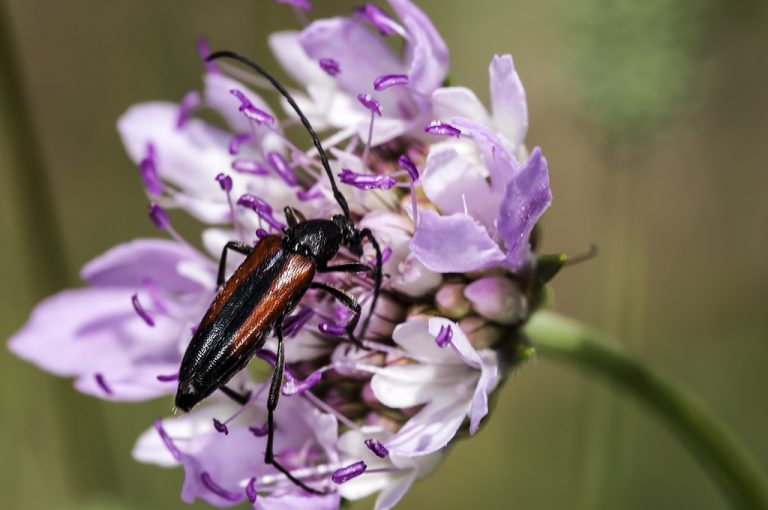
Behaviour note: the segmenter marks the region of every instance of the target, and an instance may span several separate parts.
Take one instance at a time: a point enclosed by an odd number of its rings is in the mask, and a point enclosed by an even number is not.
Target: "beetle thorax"
[[[336,255],[342,243],[343,235],[338,225],[331,220],[315,219],[301,222],[285,231],[285,240],[291,250],[313,258],[319,266],[323,266]]]

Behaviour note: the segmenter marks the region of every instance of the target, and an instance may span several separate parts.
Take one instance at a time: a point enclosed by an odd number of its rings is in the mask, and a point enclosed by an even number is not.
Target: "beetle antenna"
[[[313,143],[317,150],[323,167],[328,175],[334,196],[344,215],[349,218],[350,216],[349,207],[343,195],[340,191],[337,186],[325,152],[322,146],[318,136],[308,120],[285,87],[273,76],[261,66],[250,59],[246,57],[230,51],[218,51],[211,54],[206,58],[206,62],[210,62],[218,59],[225,58],[236,60],[249,67],[258,73],[270,82],[274,87],[288,102],[297,114],[306,129],[312,138]]]
[[[361,236],[371,241],[376,253],[376,271],[374,283],[374,291],[370,310],[364,321],[358,337],[363,341],[371,319],[374,314],[381,288],[382,280],[382,253],[380,247],[371,230],[366,228],[361,231]]]

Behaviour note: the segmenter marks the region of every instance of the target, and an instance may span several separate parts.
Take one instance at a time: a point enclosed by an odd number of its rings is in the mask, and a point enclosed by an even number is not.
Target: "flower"
[[[132,454],[138,461],[185,469],[181,499],[228,507],[249,500],[255,508],[338,509],[342,498],[354,500],[377,492],[376,510],[392,509],[415,481],[434,470],[465,425],[472,436],[488,413],[488,400],[504,376],[531,353],[517,330],[540,300],[542,279],[529,237],[551,200],[547,162],[538,146],[528,154],[523,142],[528,122],[524,91],[510,56],[495,56],[490,64],[491,114],[466,87],[444,87],[449,59],[446,45],[426,15],[409,0],[389,0],[394,17],[370,2],[346,17],[315,20],[299,32],[277,32],[268,38],[277,59],[300,88],[292,94],[315,128],[326,130],[323,145],[331,156],[331,170],[349,204],[351,218],[360,229],[370,229],[381,246],[383,285],[374,311],[375,278],[366,273],[321,273],[315,280],[338,287],[361,304],[361,323],[370,322],[359,350],[345,336],[353,312],[321,289],[311,289],[284,322],[286,367],[275,419],[275,452],[292,477],[319,492],[308,494],[281,472],[264,462],[268,378],[241,372],[229,383],[230,391],[245,393],[237,404],[218,391],[185,416],[157,420],[139,439]],[[290,207],[307,219],[330,218],[339,208],[315,147],[307,149],[285,136],[283,128],[295,121],[295,111],[277,112],[245,82],[261,85],[245,70],[232,77],[216,62],[206,62],[202,91],[189,91],[179,103],[153,102],[134,105],[118,120],[118,131],[150,201],[149,218],[170,240],[140,239],[115,247],[82,268],[86,288],[65,291],[39,304],[8,345],[15,354],[59,375],[75,378],[76,389],[108,400],[142,400],[174,394],[181,359],[198,324],[217,293],[218,260],[227,241],[255,244],[270,235],[281,235],[289,222],[283,208]],[[200,250],[174,230],[171,208],[188,213],[204,225]],[[368,243],[361,258],[342,248],[333,263],[376,265],[375,253]],[[269,338],[257,357],[274,365],[276,341]],[[311,11],[311,2],[286,1],[302,19]],[[402,38],[406,49],[401,57],[392,52],[386,38]],[[221,117],[216,126],[197,115],[202,109]],[[223,273],[230,275],[242,259],[232,254]],[[210,55],[204,40],[199,41],[201,56]]]

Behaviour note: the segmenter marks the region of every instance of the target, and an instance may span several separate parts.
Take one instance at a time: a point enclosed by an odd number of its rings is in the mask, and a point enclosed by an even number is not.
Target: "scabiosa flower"
[[[371,322],[361,350],[346,339],[351,312],[321,290],[310,290],[283,324],[287,365],[276,416],[275,453],[291,475],[319,492],[307,493],[264,461],[267,381],[241,371],[230,384],[248,395],[238,404],[218,392],[183,417],[158,419],[138,440],[133,456],[140,461],[184,468],[183,501],[202,499],[220,508],[249,501],[256,508],[338,508],[342,498],[356,499],[378,492],[376,509],[391,509],[415,481],[433,471],[459,433],[475,434],[488,414],[488,399],[511,369],[532,353],[516,332],[541,300],[541,287],[554,272],[533,255],[532,231],[551,200],[547,163],[539,147],[528,153],[523,142],[528,123],[524,90],[509,55],[493,57],[490,66],[491,114],[466,87],[442,87],[448,72],[448,48],[426,15],[408,0],[389,0],[394,16],[369,3],[348,16],[314,21],[299,32],[278,32],[268,39],[279,61],[300,88],[293,94],[316,128],[327,131],[323,143],[357,226],[370,229],[381,244],[384,282],[373,314],[374,278],[367,274],[320,274],[317,279],[341,288],[362,304],[362,322]],[[118,120],[118,130],[151,203],[149,217],[169,240],[141,239],[116,247],[86,265],[82,272],[87,288],[66,291],[41,303],[9,344],[14,353],[58,375],[73,377],[78,390],[109,400],[141,400],[174,394],[180,361],[197,325],[216,294],[217,260],[229,240],[255,244],[268,235],[280,235],[288,223],[283,211],[287,205],[306,218],[328,218],[339,210],[315,149],[302,147],[285,136],[282,128],[294,122],[294,111],[274,112],[259,94],[244,83],[262,84],[247,72],[206,62],[203,91],[190,91],[179,103],[153,102],[133,106]],[[204,223],[200,250],[174,230],[170,209],[185,211]],[[254,363],[274,363],[275,341],[270,339]],[[385,38],[401,38],[406,46],[403,58],[391,52]],[[196,116],[202,109],[222,117],[219,128]],[[333,263],[358,262],[354,254],[342,249]],[[374,252],[367,246],[361,262],[375,266]],[[306,16],[311,3],[287,1]],[[232,256],[226,269],[230,275],[240,261]]]

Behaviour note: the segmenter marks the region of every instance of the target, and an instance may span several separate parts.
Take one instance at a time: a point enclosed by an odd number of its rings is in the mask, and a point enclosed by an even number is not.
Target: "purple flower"
[[[395,408],[406,408],[427,404],[415,415],[393,436],[383,443],[391,454],[407,457],[430,454],[444,447],[451,440],[466,417],[470,417],[470,434],[474,434],[488,411],[488,396],[498,382],[499,361],[496,354],[489,350],[478,353],[456,324],[440,317],[427,320],[410,320],[398,326],[393,335],[394,341],[405,349],[405,356],[411,356],[420,363],[409,365],[394,365],[378,370],[371,381],[374,394],[385,405]],[[436,341],[443,327],[450,327],[453,333],[450,342],[451,348],[441,348]]]
[[[217,391],[187,415],[158,421],[140,437],[132,453],[138,461],[184,468],[183,500],[227,507],[250,501],[256,509],[338,509],[342,498],[353,500],[377,493],[376,510],[391,510],[416,480],[427,475],[439,464],[464,421],[473,435],[488,412],[488,398],[501,376],[500,352],[513,348],[515,329],[527,319],[533,258],[528,238],[551,201],[547,162],[537,147],[529,155],[523,143],[528,123],[524,91],[510,56],[493,57],[489,70],[491,101],[490,114],[469,88],[442,86],[448,71],[448,48],[426,15],[409,0],[389,0],[392,15],[368,2],[352,16],[316,20],[299,32],[277,32],[269,40],[277,59],[299,87],[292,94],[322,138],[357,227],[371,230],[382,248],[383,291],[372,315],[374,280],[369,272],[316,275],[360,302],[360,324],[371,318],[362,350],[347,340],[354,314],[320,289],[309,289],[292,315],[284,318],[286,370],[276,415],[275,453],[288,471],[323,494],[307,494],[263,460],[268,431],[266,404],[268,381],[255,382],[242,370],[228,384],[252,395],[243,406]],[[294,110],[276,111],[244,82],[251,82],[245,69],[237,73],[242,82],[223,74],[231,68],[207,64],[203,90],[189,92],[180,103],[152,102],[132,106],[118,121],[118,131],[151,201],[149,217],[169,240],[138,240],[112,249],[82,268],[87,288],[65,291],[39,304],[25,326],[8,342],[12,352],[55,374],[74,378],[77,390],[109,400],[142,400],[175,393],[182,353],[216,294],[218,259],[226,242],[256,243],[286,230],[285,206],[291,207],[308,220],[328,219],[339,211],[315,148],[286,138],[283,129],[296,123]],[[201,251],[175,231],[166,210],[188,214],[204,223]],[[333,263],[375,266],[376,255],[367,241],[360,261],[343,248]],[[275,366],[276,340],[269,337],[252,363]],[[224,274],[229,277],[243,258],[231,253]],[[221,118],[210,123],[196,116],[203,109]],[[392,52],[389,37],[402,40],[404,52]],[[312,8],[309,2],[285,1],[300,10]]]

